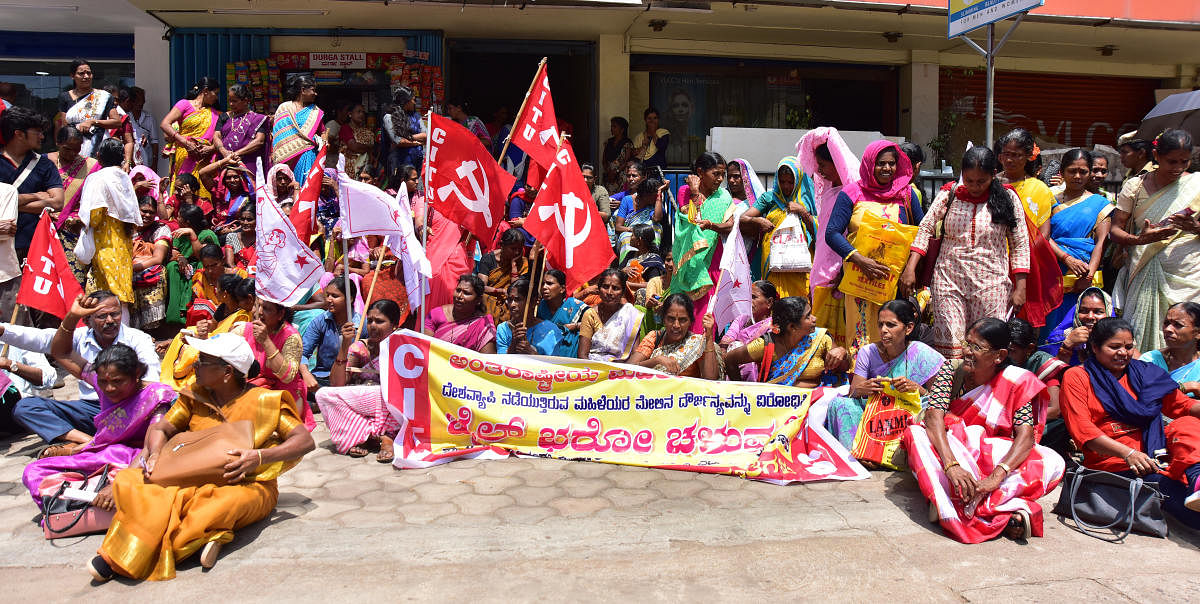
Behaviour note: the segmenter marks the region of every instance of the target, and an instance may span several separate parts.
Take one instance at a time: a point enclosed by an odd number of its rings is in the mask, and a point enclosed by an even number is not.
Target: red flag
[[[594,277],[608,267],[614,257],[605,226],[600,216],[570,145],[565,142],[558,151],[553,165],[549,168],[537,197],[524,223],[524,228],[540,242],[547,251],[550,263],[567,274],[567,291],[573,291],[584,282]]]
[[[63,318],[76,298],[83,290],[73,272],[59,240],[52,230],[49,213],[43,213],[32,238],[23,272],[21,284],[16,302]]]
[[[305,244],[309,243],[314,229],[315,215],[315,209],[321,190],[328,145],[323,143],[319,149],[317,158],[306,175],[292,212],[289,218],[296,230],[298,238]]]
[[[499,225],[504,219],[507,199],[516,179],[500,167],[476,136],[454,121],[431,113],[430,144],[427,162],[427,189],[438,211],[468,230],[488,249]]]
[[[1062,273],[1053,250],[1026,213],[1022,211],[1021,216],[1027,229],[1030,247],[1030,271],[1026,279],[1026,302],[1017,315],[1027,320],[1035,329],[1045,326],[1047,316],[1062,304],[1063,296]]]
[[[511,134],[513,143],[526,152],[535,162],[547,168],[553,164],[555,159],[559,140],[558,124],[550,91],[547,65],[545,61],[540,64],[532,86],[527,95],[523,110],[517,117]]]

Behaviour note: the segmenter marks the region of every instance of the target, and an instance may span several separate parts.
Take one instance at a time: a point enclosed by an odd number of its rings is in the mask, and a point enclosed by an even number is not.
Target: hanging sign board
[[[1039,7],[1044,4],[1044,0],[948,0],[948,37],[953,38],[970,32],[978,28]]]
[[[365,52],[311,52],[309,55],[309,69],[366,69],[367,56]]]

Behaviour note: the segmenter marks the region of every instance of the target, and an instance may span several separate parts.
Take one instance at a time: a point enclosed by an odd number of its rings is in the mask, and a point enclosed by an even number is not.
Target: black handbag
[[[1129,478],[1109,472],[1072,465],[1065,472],[1059,499],[1053,511],[1056,515],[1072,518],[1076,529],[1085,534],[1109,542],[1121,542],[1132,532],[1159,537],[1167,537],[1168,529],[1162,507],[1163,494],[1156,486],[1139,478]],[[1111,536],[1103,531],[1113,531]]]

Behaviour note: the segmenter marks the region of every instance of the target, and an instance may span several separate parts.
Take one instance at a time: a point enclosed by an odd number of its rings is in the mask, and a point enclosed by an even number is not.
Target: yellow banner
[[[380,354],[388,361],[383,378],[384,396],[393,414],[405,424],[397,441],[396,467],[425,467],[457,458],[517,454],[731,474],[782,483],[808,480],[865,478],[868,474],[822,426],[825,410],[838,391],[827,389],[810,390],[767,384],[711,381],[677,377],[628,365],[550,357],[482,354],[407,330],[386,339]]]

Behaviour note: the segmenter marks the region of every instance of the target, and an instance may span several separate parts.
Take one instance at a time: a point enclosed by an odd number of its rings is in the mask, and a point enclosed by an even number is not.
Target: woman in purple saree
[[[58,473],[73,472],[86,476],[111,464],[113,471],[128,467],[140,451],[147,430],[176,398],[176,391],[162,383],[146,383],[141,380],[147,367],[140,363],[133,348],[117,343],[101,351],[93,363],[87,365],[73,352],[70,356],[56,355],[56,362],[79,379],[91,384],[99,397],[100,411],[95,420],[96,431],[92,440],[66,455],[47,457],[30,462],[23,471],[23,482],[36,502],[41,502],[39,489],[44,479]],[[97,506],[110,509],[112,499],[106,488],[97,499]],[[69,346],[70,332],[59,331],[55,338],[65,337]]]

